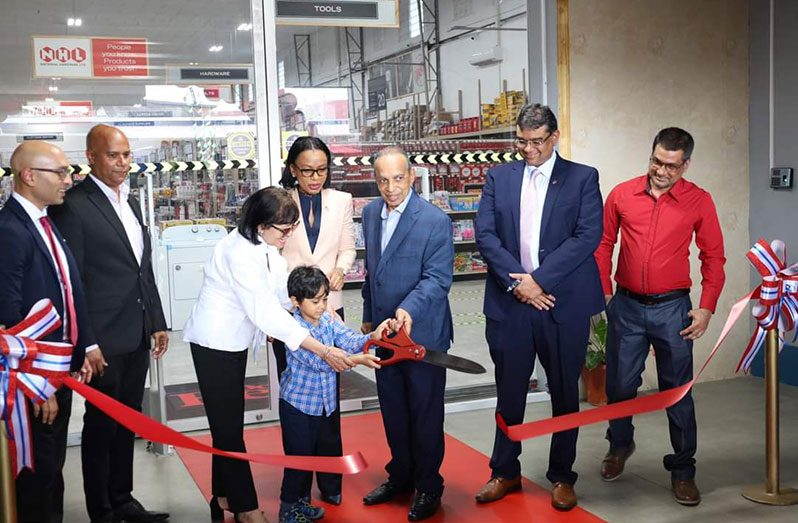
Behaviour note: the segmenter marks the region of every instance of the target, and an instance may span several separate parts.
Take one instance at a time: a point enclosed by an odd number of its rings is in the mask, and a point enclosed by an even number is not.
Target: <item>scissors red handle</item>
[[[407,334],[403,326],[393,337],[388,337],[385,330],[383,333],[380,340],[369,339],[364,345],[363,352],[367,354],[372,346],[377,346],[392,351],[393,354],[387,358],[381,358],[379,362],[381,366],[391,365],[406,360],[423,360],[427,350],[421,345],[414,343]]]

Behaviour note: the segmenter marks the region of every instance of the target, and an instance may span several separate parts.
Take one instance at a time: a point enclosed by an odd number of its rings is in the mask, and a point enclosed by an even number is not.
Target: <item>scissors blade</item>
[[[426,350],[425,354],[421,361],[461,372],[472,374],[481,374],[486,373],[486,369],[478,363],[468,359],[438,351]]]

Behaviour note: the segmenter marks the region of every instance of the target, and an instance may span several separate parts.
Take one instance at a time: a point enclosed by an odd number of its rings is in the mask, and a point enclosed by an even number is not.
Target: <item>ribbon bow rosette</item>
[[[782,240],[774,240],[769,244],[761,238],[748,252],[747,257],[762,277],[762,282],[756,291],[759,300],[752,306],[752,314],[757,321],[757,327],[736,369],[737,373],[742,369],[747,373],[756,355],[764,343],[767,331],[778,329],[779,337],[779,352],[783,349],[784,344],[783,333],[794,330],[798,316],[798,263],[786,267],[786,247]]]
[[[10,328],[0,330],[0,413],[4,422],[0,430],[6,430],[13,470],[16,476],[25,467],[33,469],[32,442],[29,421],[29,412],[25,396],[37,404],[41,404],[53,395],[61,383],[61,379],[69,374],[72,351],[71,344],[36,341],[61,327],[61,320],[49,298],[37,302],[22,322]]]

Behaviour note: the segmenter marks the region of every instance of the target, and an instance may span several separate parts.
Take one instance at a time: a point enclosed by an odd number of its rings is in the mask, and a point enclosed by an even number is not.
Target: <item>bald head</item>
[[[29,141],[23,143],[16,148],[11,157],[11,168],[15,175],[14,180],[14,191],[28,200],[41,209],[49,205],[63,203],[66,191],[72,184],[68,161],[62,150],[56,146],[42,141]]]
[[[126,180],[129,172],[132,155],[128,139],[122,131],[112,126],[102,124],[94,126],[89,132],[86,141],[86,156],[92,169],[92,174],[99,179],[110,188],[118,191],[119,186]]]

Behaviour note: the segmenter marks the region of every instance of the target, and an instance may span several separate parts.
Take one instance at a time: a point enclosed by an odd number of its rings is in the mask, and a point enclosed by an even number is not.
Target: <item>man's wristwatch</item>
[[[515,288],[519,286],[521,284],[521,280],[515,280],[507,287],[506,292],[509,293],[513,292]]]

